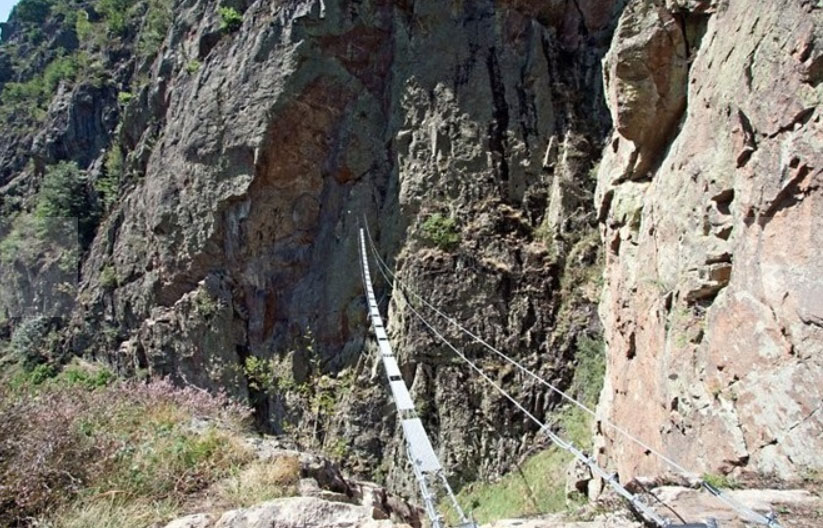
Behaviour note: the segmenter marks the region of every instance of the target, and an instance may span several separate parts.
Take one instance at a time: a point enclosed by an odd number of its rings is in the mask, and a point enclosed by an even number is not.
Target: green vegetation
[[[702,475],[702,480],[713,487],[720,489],[736,489],[740,487],[740,484],[733,478],[727,475],[708,473]]]
[[[97,11],[101,13],[104,19],[109,34],[115,36],[125,35],[128,25],[130,9],[136,0],[98,0],[96,7]]]
[[[217,486],[217,493],[218,499],[235,507],[249,507],[266,501],[285,496],[295,495],[300,476],[300,462],[297,456],[282,455],[273,460],[257,461],[252,463],[240,471],[236,472]]]
[[[88,42],[93,35],[94,31],[94,26],[90,21],[88,12],[84,10],[80,10],[77,14],[75,22],[75,33],[80,43]]]
[[[516,470],[506,475],[494,483],[476,483],[460,491],[457,499],[470,510],[476,521],[483,524],[499,519],[561,511],[567,508],[564,485],[567,466],[572,456],[553,447],[530,457]],[[456,521],[455,515],[449,510],[448,518],[452,522]]]
[[[19,129],[34,126],[45,119],[47,109],[61,82],[75,83],[79,78],[88,84],[98,87],[104,83],[107,75],[102,63],[82,50],[67,55],[62,49],[57,49],[57,55],[42,71],[23,82],[10,82],[4,85],[0,97],[0,117]]]
[[[106,158],[104,163],[105,173],[94,182],[95,190],[102,195],[104,205],[106,209],[110,209],[112,205],[116,202],[119,196],[120,184],[124,177],[124,164],[123,153],[121,147],[115,143],[110,148],[106,155]]]
[[[186,64],[185,69],[188,74],[193,74],[197,72],[201,68],[202,64],[198,59],[192,59]]]
[[[118,285],[118,280],[117,275],[113,266],[111,265],[105,265],[100,273],[99,280],[100,286],[105,290],[110,291],[115,289]]]
[[[10,121],[15,114],[26,116],[40,122],[45,116],[46,109],[61,81],[74,81],[81,67],[78,54],[59,56],[51,61],[40,74],[25,82],[11,82],[6,84],[0,94],[0,113],[4,120]]]
[[[428,217],[422,225],[424,235],[428,241],[443,250],[448,251],[455,249],[458,245],[460,241],[460,235],[454,218],[445,216],[440,213],[435,213]]]
[[[62,161],[46,169],[38,196],[35,216],[44,228],[53,227],[55,220],[77,219],[78,229],[81,245],[86,247],[93,237],[99,218],[97,210],[88,193],[86,175],[77,167],[76,163]]]
[[[220,25],[220,30],[226,34],[235,32],[241,27],[243,19],[242,14],[232,7],[228,6],[222,6],[218,8],[218,10],[221,20]]]
[[[175,388],[168,380],[146,383],[119,381],[103,366],[76,361],[58,373],[36,374],[32,371],[14,387],[5,370],[0,383],[0,467],[0,526],[44,525],[58,528],[139,527],[165,523],[196,501],[231,505],[240,492],[267,498],[293,493],[300,467],[292,461],[261,466],[241,438],[248,430],[249,410],[228,401],[224,396],[213,396],[197,390]],[[192,429],[193,419],[208,420],[205,429]]]
[[[50,167],[46,170],[38,197],[36,212],[37,218],[62,217],[78,217],[83,211],[87,204],[85,196],[85,176],[78,168],[74,162],[59,162],[58,164]]]
[[[279,371],[277,363],[274,359],[265,360],[254,356],[248,356],[244,363],[244,374],[247,379],[249,387],[255,390],[271,394],[278,388],[278,375]]]
[[[500,519],[562,511],[581,506],[583,497],[567,498],[565,492],[566,471],[569,464],[573,459],[572,455],[556,447],[551,447],[528,458],[523,464],[494,483],[475,483],[460,491],[459,498],[472,512],[478,522],[487,523]],[[575,372],[568,392],[591,408],[595,405],[602,387],[605,371],[604,342],[600,339],[582,335],[578,340]],[[558,434],[584,451],[592,448],[592,416],[574,406],[567,406],[560,414],[557,424]],[[451,520],[456,520],[452,513]]]
[[[36,378],[38,383],[43,381],[51,371],[48,367],[39,368],[43,361],[40,350],[48,347],[53,339],[52,326],[52,321],[45,317],[32,317],[22,321],[14,331],[6,348],[7,353],[22,366],[26,375],[30,374]]]
[[[213,297],[206,289],[201,287],[197,292],[194,298],[194,306],[197,313],[204,319],[210,319],[217,314],[220,308],[219,300]]]
[[[605,376],[605,346],[602,340],[584,336],[579,337],[577,345],[576,364],[572,382],[567,392],[591,409],[596,406]],[[578,407],[569,405],[561,413],[559,424],[565,438],[571,441],[579,448],[587,450],[592,448],[592,416]]]
[[[124,106],[128,104],[132,99],[134,95],[130,92],[120,91],[118,94],[118,103]]]
[[[138,51],[141,57],[147,58],[152,57],[157,54],[165,38],[173,18],[172,5],[171,0],[148,0],[146,13],[144,19],[144,24],[140,34],[140,39],[138,43]]]
[[[42,25],[46,20],[51,10],[53,3],[51,0],[21,0],[14,9],[14,13],[20,22]]]

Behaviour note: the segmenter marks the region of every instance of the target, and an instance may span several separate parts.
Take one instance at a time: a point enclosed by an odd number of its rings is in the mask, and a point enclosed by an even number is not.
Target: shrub
[[[56,375],[56,369],[53,365],[46,363],[36,365],[31,372],[29,378],[30,382],[34,385],[39,385],[52,378]]]
[[[438,212],[428,217],[421,227],[427,240],[443,250],[451,250],[457,247],[460,241],[460,237],[457,228],[455,219],[451,217],[447,217]]]
[[[120,35],[124,34],[127,26],[127,21],[126,12],[131,3],[131,0],[101,0],[97,3],[96,10],[102,14],[109,33],[113,35]]]
[[[265,360],[254,356],[248,356],[244,363],[244,374],[247,379],[249,387],[258,391],[270,393],[274,392],[278,386],[278,365],[274,359]]]
[[[186,64],[185,69],[188,74],[193,74],[197,72],[201,68],[202,64],[199,60],[193,59]]]
[[[108,386],[115,380],[115,375],[109,368],[103,365],[94,365],[75,361],[64,368],[56,379],[56,383],[61,383],[67,386],[80,386],[88,390],[91,390]]]
[[[194,298],[194,306],[197,313],[204,319],[210,319],[216,315],[220,308],[220,301],[214,297],[205,288],[200,288],[197,292]]]
[[[106,526],[93,523],[89,512],[106,510],[108,504],[116,504],[119,511],[138,511],[145,516],[141,526],[152,525],[171,513],[172,508],[151,507],[152,505],[179,504],[187,495],[204,489],[251,461],[251,453],[237,441],[237,434],[246,430],[250,412],[221,395],[210,395],[200,390],[175,388],[169,381],[112,383],[107,376],[79,367],[57,377],[63,381],[44,385],[46,389],[36,394],[0,395],[0,500],[0,526],[29,525],[33,519],[44,520],[46,525],[67,526]],[[203,432],[195,432],[190,425],[194,418],[207,418],[210,424]]]
[[[164,41],[173,17],[172,4],[170,0],[149,0],[146,13],[144,17],[145,22],[140,34],[140,39],[138,43],[138,51],[143,58],[149,58],[155,56]]]
[[[97,192],[102,195],[105,208],[108,209],[116,202],[119,195],[120,182],[122,181],[124,172],[124,165],[123,152],[118,144],[113,144],[107,153],[104,164],[105,174],[96,180],[94,185]]]
[[[120,91],[117,96],[119,104],[124,106],[128,104],[131,100],[133,98],[133,94],[130,92]]]
[[[21,0],[13,10],[14,17],[23,22],[40,25],[44,24],[50,12],[53,2],[50,0]]]
[[[30,371],[43,361],[40,352],[47,340],[50,330],[50,322],[48,318],[44,317],[33,317],[26,319],[18,325],[11,337],[9,344],[9,350],[21,363],[26,370]]]
[[[57,164],[47,168],[39,191],[35,215],[45,227],[49,224],[49,219],[64,219],[68,218],[77,219],[81,244],[85,247],[90,242],[97,224],[98,214],[87,191],[86,174],[77,167],[76,163],[62,161]]]
[[[702,476],[702,480],[715,488],[722,489],[735,489],[740,487],[739,483],[734,479],[726,475],[707,473]]]
[[[11,82],[4,85],[0,98],[0,105],[2,109],[0,116],[9,121],[14,117],[42,121],[45,117],[47,107],[61,81],[72,81],[76,79],[80,69],[77,54],[67,56],[59,56],[51,61],[41,73],[24,82]]]
[[[118,285],[118,279],[114,267],[110,265],[105,265],[100,273],[99,279],[99,283],[102,288],[109,291],[115,289]]]
[[[80,9],[77,14],[75,22],[75,34],[80,42],[88,42],[93,35],[94,27],[90,21],[88,12],[84,9]]]
[[[232,7],[228,6],[221,6],[218,10],[221,19],[220,26],[220,30],[224,33],[231,33],[236,31],[241,27],[243,19],[242,14]]]

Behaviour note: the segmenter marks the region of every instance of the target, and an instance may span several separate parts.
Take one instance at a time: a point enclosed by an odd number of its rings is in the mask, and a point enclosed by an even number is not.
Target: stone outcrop
[[[227,511],[215,521],[207,515],[198,514],[175,520],[165,528],[394,528],[408,528],[408,525],[393,522],[387,519],[375,519],[372,510],[366,507],[308,497],[292,497],[272,500],[249,508]]]
[[[589,175],[611,122],[602,98],[601,62],[622,3],[617,0],[416,2],[302,0],[237,4],[243,19],[236,31],[224,30],[214,3],[190,0],[174,4],[173,19],[155,56],[138,55],[143,24],[127,28],[115,49],[99,52],[112,79],[96,89],[83,80],[63,84],[37,134],[0,142],[2,183],[21,187],[15,211],[29,206],[45,166],[69,155],[87,173],[94,189],[122,153],[122,175],[83,261],[77,308],[60,332],[61,352],[105,359],[125,374],[169,375],[178,382],[230,393],[255,405],[260,425],[270,432],[291,435],[302,448],[326,450],[359,474],[382,474],[398,488],[413,491],[387,389],[371,373],[375,352],[370,348],[357,260],[357,233],[362,221],[370,225],[382,254],[404,280],[551,380],[566,386],[571,378],[579,336],[599,334],[592,285],[598,263],[591,204],[594,182]],[[529,449],[537,429],[474,379],[410,315],[402,300],[382,281],[377,285],[402,367],[455,485],[502,473]],[[492,364],[488,365],[536,415],[546,419],[560,402],[546,389]],[[440,245],[426,226],[438,214],[453,220],[455,244]],[[25,144],[39,162],[29,167],[13,147]]]
[[[821,469],[823,378],[823,303],[820,260],[823,174],[820,68],[823,11],[814,2],[638,2],[624,10],[604,67],[615,130],[600,166],[597,199],[606,258],[605,289],[600,307],[608,348],[607,378],[600,405],[601,418],[617,422],[698,474],[705,472],[769,475],[792,480]],[[604,425],[599,427],[603,457],[614,462],[622,478],[665,473],[671,469]]]
[[[794,0],[755,3],[720,0],[493,0],[463,1],[306,0],[238,2],[242,20],[236,31],[223,27],[214,2],[179,1],[155,54],[138,55],[143,23],[128,27],[110,48],[93,51],[108,76],[60,82],[39,123],[10,115],[16,126],[0,139],[0,213],[30,213],[46,167],[70,159],[83,170],[86,193],[102,214],[82,259],[76,308],[52,335],[60,353],[105,359],[125,374],[164,376],[209,390],[224,390],[253,404],[261,428],[291,438],[298,447],[326,451],[359,475],[379,475],[399,491],[414,492],[387,390],[376,374],[356,259],[358,229],[369,224],[381,255],[404,282],[548,380],[569,387],[581,337],[599,337],[602,321],[608,346],[608,370],[599,412],[698,472],[749,472],[793,479],[820,467],[823,329],[820,248],[822,16],[816,1]],[[414,318],[403,295],[378,277],[377,288],[404,376],[455,486],[503,473],[528,451],[538,431],[515,408],[486,389]],[[536,416],[549,421],[562,403],[549,390],[486,358],[477,346],[448,328],[445,335],[477,359]],[[622,479],[664,473],[661,463],[601,424],[598,443],[604,462],[615,464]],[[26,81],[56,56],[56,46],[77,50],[72,29],[58,24],[26,66],[0,52],[0,83]],[[2,30],[18,50],[26,50],[28,32],[16,22]],[[0,336],[13,335],[13,322],[3,321]],[[596,314],[603,260],[605,287]]]
[[[349,478],[343,474],[338,464],[321,455],[284,448],[281,439],[270,437],[248,437],[243,440],[261,463],[284,467],[293,467],[296,471],[296,485],[280,490],[291,495],[245,508],[236,509],[234,504],[221,502],[210,497],[209,489],[186,508],[190,511],[199,511],[171,521],[165,528],[302,528],[315,527],[422,528],[423,511],[376,484]]]

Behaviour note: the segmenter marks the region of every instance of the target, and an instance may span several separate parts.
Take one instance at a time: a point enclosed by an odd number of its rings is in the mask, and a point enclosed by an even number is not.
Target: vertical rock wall
[[[589,174],[611,123],[602,98],[600,60],[607,47],[620,2],[605,0],[580,2],[302,1],[249,3],[237,33],[221,34],[214,3],[185,1],[175,6],[175,19],[158,58],[148,68],[150,79],[125,107],[120,135],[134,179],[101,225],[84,266],[80,308],[75,313],[66,347],[75,353],[104,357],[129,372],[169,375],[180,382],[251,398],[265,428],[341,458],[357,473],[388,472],[399,487],[409,480],[387,392],[374,372],[357,261],[357,229],[365,216],[382,252],[404,281],[552,380],[565,385],[572,375],[578,335],[599,333],[593,288],[568,270],[596,268],[598,254],[591,203],[594,181]],[[383,283],[378,285],[404,372],[456,484],[501,473],[532,447],[535,431],[515,409],[491,394],[411,317],[401,299]],[[485,358],[486,366],[539,416],[550,419],[558,398]],[[437,214],[454,219],[455,243],[447,247],[434,242],[423,224]],[[448,334],[475,356],[481,352],[456,334]],[[261,372],[248,372],[248,357],[262,361]]]
[[[795,1],[753,2],[637,0],[624,11],[604,65],[608,103],[616,126],[600,167],[597,197],[606,261],[606,286],[600,306],[608,347],[607,379],[600,406],[601,417],[617,422],[698,473],[738,471],[794,479],[821,468],[823,441],[823,262],[821,258],[823,209],[823,127],[821,123],[823,10],[814,2]],[[602,448],[616,464],[622,478],[661,473],[669,469],[638,447],[601,425]]]

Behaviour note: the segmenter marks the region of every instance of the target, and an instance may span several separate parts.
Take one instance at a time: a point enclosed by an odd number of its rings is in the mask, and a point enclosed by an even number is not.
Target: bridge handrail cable
[[[597,416],[596,412],[575,398],[544,379],[526,367],[521,363],[502,352],[435,306],[410,288],[392,272],[377,250],[376,245],[368,226],[368,222],[364,222],[370,248],[375,257],[379,269],[384,278],[392,287],[396,284],[401,285],[401,291],[405,294],[410,294],[440,317],[444,319],[483,346],[541,384],[545,386],[566,400],[597,419],[603,424],[611,428],[685,475],[694,475],[680,464],[618,425],[605,418]],[[729,496],[721,490],[700,478],[701,487],[751,521],[773,528],[783,528],[776,520],[774,514],[767,516],[754,511]]]

